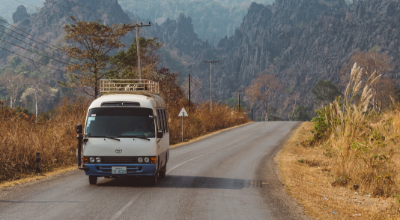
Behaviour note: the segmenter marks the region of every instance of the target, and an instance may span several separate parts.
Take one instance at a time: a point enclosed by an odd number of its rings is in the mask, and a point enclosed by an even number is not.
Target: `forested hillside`
[[[220,63],[214,65],[214,90],[216,100],[223,100],[237,96],[236,90],[247,88],[258,75],[265,73],[274,74],[279,78],[283,88],[271,102],[271,107],[276,108],[279,115],[286,119],[297,107],[306,106],[307,112],[312,113],[316,104],[315,95],[311,93],[311,89],[319,79],[328,80],[338,85],[341,83],[341,74],[347,73],[343,69],[346,65],[357,52],[365,53],[374,52],[383,56],[387,55],[393,62],[386,60],[393,67],[384,74],[385,79],[394,79],[399,69],[398,60],[400,56],[398,49],[400,43],[398,38],[400,25],[400,3],[388,0],[379,0],[357,1],[349,6],[345,0],[327,0],[323,1],[311,0],[278,0],[272,6],[268,5],[252,4],[240,27],[235,31],[235,35],[221,40],[216,48],[200,43],[195,39],[191,45],[186,45],[189,41],[182,37],[182,44],[176,39],[168,39],[179,50],[176,60],[180,60],[186,64],[186,69],[196,77],[202,80],[204,87],[208,88],[209,82],[209,65],[202,63],[202,60],[220,59]],[[188,19],[178,19],[177,27],[181,26],[188,26]],[[260,103],[256,104],[257,114],[260,119],[263,111]],[[391,86],[392,95],[397,84],[396,80],[389,80],[395,84]],[[170,36],[177,30],[171,29]]]
[[[398,85],[396,80],[399,66],[396,60],[400,58],[398,50],[400,43],[398,37],[400,33],[400,3],[388,0],[379,0],[357,1],[350,5],[344,0],[277,0],[273,5],[267,5],[252,3],[239,28],[229,37],[225,37],[215,46],[201,39],[196,33],[193,18],[182,13],[176,20],[168,19],[160,24],[153,23],[151,27],[141,29],[141,35],[149,38],[156,37],[164,46],[157,52],[161,55],[160,66],[171,68],[172,72],[180,72],[180,82],[187,88],[187,77],[190,73],[195,81],[192,87],[197,92],[195,101],[208,101],[209,82],[209,65],[202,62],[204,60],[220,60],[220,63],[214,65],[213,84],[214,100],[232,104],[238,96],[237,90],[245,90],[255,83],[255,79],[279,79],[279,91],[274,94],[267,107],[263,106],[262,102],[250,99],[246,92],[242,92],[243,104],[247,109],[254,108],[258,120],[264,117],[266,108],[278,119],[296,119],[293,114],[311,115],[315,108],[319,107],[321,102],[310,90],[322,79],[321,84],[334,89],[334,84],[341,86],[343,76],[349,71],[348,64],[372,55],[382,57],[386,67],[383,77],[387,83],[385,94],[391,94],[396,97],[395,90]],[[66,81],[65,66],[53,56],[61,56],[56,48],[67,45],[64,39],[63,25],[73,22],[68,16],[73,14],[80,20],[94,21],[99,19],[106,24],[145,22],[132,12],[125,13],[117,1],[86,1],[83,6],[87,9],[82,14],[82,7],[77,6],[78,1],[61,8],[60,4],[65,0],[58,0],[58,5],[48,1],[39,13],[28,14],[23,6],[19,7],[14,17],[17,28],[42,39],[54,45],[51,59],[27,51],[10,43],[19,44],[11,30],[5,31],[13,36],[5,36],[0,46],[57,69],[50,69],[17,56],[4,50],[0,50],[0,74],[10,71],[32,77],[39,76],[46,79],[48,85],[57,90],[48,91],[43,97],[58,97],[66,92],[59,89],[57,81]],[[122,40],[128,46],[132,43],[134,34],[129,34]],[[29,100],[29,96],[21,93],[16,101]],[[35,47],[44,48],[36,42],[31,42]],[[2,90],[3,97],[8,97],[6,91]],[[263,73],[275,76],[262,77]]]

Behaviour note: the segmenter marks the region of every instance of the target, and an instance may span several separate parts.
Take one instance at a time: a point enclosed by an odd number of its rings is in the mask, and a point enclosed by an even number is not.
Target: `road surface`
[[[298,205],[284,193],[283,186],[276,174],[273,158],[292,131],[298,124],[294,122],[259,122],[246,125],[217,134],[205,139],[171,150],[167,171],[167,177],[159,181],[155,187],[148,186],[139,178],[123,178],[111,179],[99,178],[97,185],[89,185],[87,176],[81,171],[77,170],[59,176],[25,185],[11,188],[0,189],[0,219],[75,219],[141,219],[145,220],[150,219],[306,219]]]

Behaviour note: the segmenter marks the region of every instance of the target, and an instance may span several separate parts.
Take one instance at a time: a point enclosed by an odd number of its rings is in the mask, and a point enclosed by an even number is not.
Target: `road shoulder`
[[[281,150],[284,145],[288,139],[292,137],[294,133],[298,130],[300,123],[298,125],[293,127],[291,132],[285,137],[273,153],[266,155],[263,159],[257,170],[257,174],[261,179],[263,183],[263,187],[259,188],[260,192],[263,197],[265,205],[270,210],[270,214],[276,219],[288,219],[307,220],[311,219],[305,215],[301,206],[294,200],[285,192],[285,185],[281,181],[277,163],[274,159]]]
[[[395,198],[374,198],[369,194],[365,194],[356,191],[348,187],[332,186],[336,180],[331,173],[331,167],[335,161],[325,156],[325,152],[323,146],[318,146],[310,147],[301,143],[311,137],[314,123],[306,122],[299,126],[292,136],[286,143],[281,152],[277,157],[282,180],[285,185],[285,191],[303,207],[306,214],[316,219],[352,219],[356,218],[365,219],[398,219],[398,203]]]

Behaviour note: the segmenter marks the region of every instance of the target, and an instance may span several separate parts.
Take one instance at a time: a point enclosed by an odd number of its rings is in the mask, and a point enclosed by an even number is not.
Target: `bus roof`
[[[101,107],[103,103],[118,102],[136,102],[140,104],[140,107],[151,108],[166,108],[166,105],[163,99],[159,96],[155,94],[144,91],[136,91],[134,94],[131,92],[127,94],[105,94],[102,96],[93,101],[90,106],[89,109],[94,108]]]

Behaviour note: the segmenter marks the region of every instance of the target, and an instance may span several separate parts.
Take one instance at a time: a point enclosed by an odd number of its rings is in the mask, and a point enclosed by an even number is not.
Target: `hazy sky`
[[[27,8],[29,13],[32,13],[36,11],[37,10],[33,7],[13,0],[0,0],[0,16],[6,19],[11,23],[12,23],[12,15],[16,10],[16,9],[19,5],[23,5]],[[23,2],[37,6],[42,7],[43,5],[44,0],[20,0]]]
[[[0,0],[0,16],[6,19],[11,23],[13,22],[12,19],[12,15],[16,10],[16,8],[20,5],[24,5],[27,9],[29,13],[34,13],[36,10],[36,8],[28,5],[29,4],[40,7],[44,6],[43,5],[44,0],[20,0],[20,2],[14,1],[16,0]],[[274,0],[214,0],[217,2],[221,2],[221,3],[225,2],[229,4],[228,2],[235,4],[239,4],[242,2],[250,2],[254,1],[256,2],[265,3],[273,1]],[[28,3],[26,4],[21,3],[22,1],[23,2]],[[150,1],[152,0],[147,0]]]

